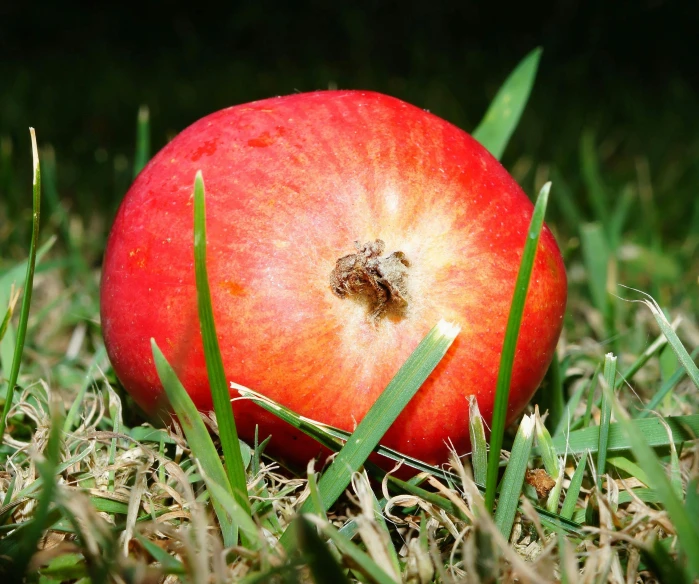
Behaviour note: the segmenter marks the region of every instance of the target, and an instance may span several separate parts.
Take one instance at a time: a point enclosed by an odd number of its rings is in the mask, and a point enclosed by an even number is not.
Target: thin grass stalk
[[[149,108],[143,104],[139,109],[137,119],[136,146],[133,169],[133,179],[135,179],[147,163],[150,157],[150,121]]]
[[[24,346],[33,288],[33,282],[36,263],[40,221],[41,187],[41,175],[37,144],[34,128],[30,128],[30,133],[32,148],[33,165],[32,230],[28,263],[25,277],[24,290],[12,363],[7,388],[7,392],[3,409],[0,419],[0,443],[3,441],[7,422],[7,416],[14,400],[14,392],[19,373]]]
[[[606,397],[607,393],[605,392],[602,397],[602,404],[600,416],[599,439],[597,462],[597,485],[599,490],[601,488],[602,478],[606,471],[606,466],[607,450],[609,438],[609,429],[611,418],[611,404]],[[616,376],[616,364],[617,358],[610,353],[605,356],[604,373],[605,383],[607,388],[614,388],[614,384]]]
[[[240,506],[249,512],[250,506],[247,490],[247,480],[231,403],[229,391],[217,336],[209,286],[206,262],[206,217],[204,181],[200,170],[195,176],[194,191],[194,252],[198,309],[208,377],[228,478],[235,497]]]
[[[486,486],[485,507],[491,512],[494,505],[498,478],[500,453],[506,423],[511,379],[517,342],[531,275],[545,215],[551,183],[546,183],[539,193],[528,230],[516,283],[505,335],[498,376],[491,428],[490,449]]]

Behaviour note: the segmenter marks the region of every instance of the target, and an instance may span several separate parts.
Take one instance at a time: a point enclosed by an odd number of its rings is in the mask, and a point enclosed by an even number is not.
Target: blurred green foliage
[[[107,223],[131,180],[138,106],[150,107],[152,146],[154,151],[194,120],[220,108],[270,96],[334,87],[371,89],[391,94],[427,109],[467,130],[473,129],[506,76],[525,54],[539,44],[544,49],[539,72],[528,108],[502,160],[531,195],[554,170],[564,178],[580,222],[599,219],[580,160],[581,145],[591,145],[596,151],[609,199],[615,200],[629,183],[640,193],[626,220],[627,228],[654,222],[654,233],[672,241],[685,241],[691,230],[699,231],[699,167],[694,162],[699,152],[699,127],[696,65],[683,57],[692,52],[696,7],[684,2],[609,3],[568,0],[551,7],[503,6],[472,2],[327,4],[308,0],[293,3],[265,0],[235,3],[194,11],[190,3],[131,7],[118,4],[88,9],[38,2],[27,8],[18,3],[3,3],[0,14],[0,241],[14,241],[26,225],[28,177],[31,173],[27,126],[35,126],[41,143],[53,146],[56,158],[56,188],[63,205],[90,223]],[[557,199],[555,182],[550,220],[566,219],[571,234],[577,231]]]

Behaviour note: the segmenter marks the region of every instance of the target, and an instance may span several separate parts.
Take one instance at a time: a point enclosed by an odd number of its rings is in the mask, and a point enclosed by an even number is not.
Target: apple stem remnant
[[[397,250],[386,257],[380,257],[385,249],[385,243],[379,239],[373,242],[368,242],[362,245],[355,241],[356,253],[339,258],[330,276],[330,286],[334,294],[340,298],[349,297],[366,304],[369,318],[376,325],[383,316],[403,317],[408,305],[407,280],[409,261],[403,252]]]

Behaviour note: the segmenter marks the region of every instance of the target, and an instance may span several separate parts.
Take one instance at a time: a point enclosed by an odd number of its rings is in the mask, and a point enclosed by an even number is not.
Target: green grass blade
[[[517,341],[535,257],[544,220],[551,183],[546,183],[540,192],[531,219],[519,269],[505,335],[499,370],[491,428],[490,451],[486,484],[486,494],[485,501],[486,509],[492,510],[494,504],[499,470],[499,461],[508,410],[510,384]]]
[[[573,421],[573,417],[585,391],[589,386],[589,384],[585,385],[581,385],[571,397],[566,404],[564,408],[563,413],[554,431],[554,436],[559,435],[569,429]]]
[[[549,430],[555,429],[559,424],[565,412],[565,394],[563,386],[560,363],[557,355],[555,353],[553,359],[548,369],[543,383],[538,396],[538,405],[542,411],[548,411],[548,416],[545,423]]]
[[[313,504],[313,512],[320,516],[323,519],[327,520],[327,514],[325,509],[324,509],[318,488],[317,481],[318,473],[314,472],[312,468],[309,464],[309,470],[307,474],[308,480],[308,487],[310,491],[309,497]]]
[[[204,182],[200,170],[196,175],[194,186],[194,250],[197,296],[201,331],[208,376],[228,478],[234,494],[240,506],[249,511],[250,507],[247,490],[247,480],[232,408],[215,325],[206,265],[206,220]]]
[[[648,298],[642,301],[651,311],[655,319],[676,355],[679,361],[696,387],[699,388],[699,369],[685,348],[669,322],[668,322],[656,301],[649,295],[639,290],[635,290]]]
[[[600,420],[599,439],[597,457],[597,485],[600,490],[602,482],[602,477],[606,471],[606,463],[609,429],[611,418],[611,405],[605,392],[602,397]],[[604,376],[606,387],[612,389],[612,395],[615,384],[616,372],[616,364],[617,358],[610,353],[605,356],[604,372]]]
[[[472,133],[473,137],[485,147],[498,159],[502,157],[511,136],[518,124],[531,92],[542,52],[542,48],[536,48],[527,55],[512,72],[501,87],[490,105],[483,119]]]
[[[638,463],[644,470],[651,483],[650,487],[658,494],[669,517],[675,529],[687,560],[691,578],[699,577],[699,522],[694,518],[688,515],[682,501],[676,494],[671,481],[667,476],[663,466],[637,426],[629,417],[618,402],[609,388],[604,388],[608,398],[612,402],[612,406],[619,424],[631,444],[631,448]]]
[[[610,325],[611,313],[611,303],[608,293],[608,268],[611,257],[603,227],[598,223],[589,223],[581,226],[580,231],[582,254],[587,276],[589,291],[594,305],[603,316],[607,333],[612,329]]]
[[[469,396],[469,432],[472,452],[471,453],[471,462],[473,473],[474,482],[478,485],[485,486],[486,482],[488,459],[487,444],[483,419],[480,413],[475,396]]]
[[[503,536],[508,540],[511,532],[523,484],[534,436],[534,421],[533,417],[525,415],[518,429],[512,449],[508,465],[507,465],[500,490],[497,507],[494,518],[494,522]]]
[[[216,498],[222,504],[238,526],[244,535],[245,547],[252,550],[258,550],[261,546],[258,529],[250,514],[249,510],[243,508],[229,490],[219,484],[202,471],[202,476],[212,496]]]
[[[133,170],[133,178],[135,179],[147,163],[150,157],[150,123],[149,108],[144,105],[139,108],[137,120],[137,128],[136,147]]]
[[[8,412],[12,406],[15,386],[18,378],[24,346],[33,288],[33,281],[36,262],[40,222],[41,184],[41,175],[37,145],[34,129],[30,127],[30,133],[32,146],[33,164],[32,231],[28,264],[26,273],[18,327],[11,369],[8,379],[7,392],[3,409],[0,419],[0,443],[2,442],[5,432]]]
[[[684,377],[687,373],[684,367],[680,366],[657,391],[652,398],[636,416],[637,419],[641,419],[647,417],[665,398]],[[690,358],[694,361],[699,355],[699,346],[691,352]]]
[[[338,499],[350,482],[352,474],[360,468],[388,429],[437,365],[451,345],[459,331],[459,327],[441,320],[426,336],[403,365],[364,417],[328,469],[322,476],[318,484],[324,508],[328,509]],[[291,544],[291,532],[287,530],[281,540],[287,550]],[[312,511],[312,501],[306,500],[300,512],[305,513]]]
[[[186,570],[185,565],[172,555],[139,533],[137,532],[133,536],[155,560],[160,563],[166,573],[169,574],[186,575]]]
[[[308,565],[314,581],[318,584],[330,583],[349,584],[345,571],[337,562],[324,540],[320,538],[314,525],[301,514],[293,524],[296,534],[299,549]]]
[[[233,494],[231,486],[215,447],[204,423],[201,418],[199,413],[174,371],[152,338],[151,343],[155,365],[162,385],[173,409],[184,432],[193,454],[198,460],[207,477]],[[231,516],[218,498],[212,494],[212,503],[220,524],[225,546],[231,546],[237,544],[238,534],[238,529]]]
[[[645,419],[637,419],[633,422],[638,431],[642,433],[651,448],[660,448],[667,447],[670,442],[677,444],[699,438],[699,414],[686,416],[667,417],[665,421],[671,429],[672,437],[670,438],[666,430],[659,420],[653,418]],[[553,444],[558,455],[569,454],[581,454],[588,450],[593,454],[597,452],[599,447],[599,426],[592,426],[553,438]],[[609,428],[606,453],[628,450],[632,447],[626,435],[618,423],[611,423]]]
[[[588,386],[588,393],[586,403],[586,407],[582,422],[583,429],[590,427],[592,416],[592,407],[594,403],[594,397],[600,371],[600,366],[597,364]]]
[[[8,328],[11,319],[14,312],[15,307],[20,295],[19,290],[11,292],[9,301],[7,309],[2,321],[0,324],[0,342],[1,342]]]
[[[637,465],[624,456],[619,456],[617,457],[612,457],[607,459],[607,464],[613,466],[618,469],[622,470],[646,485],[650,484],[649,480],[644,471]],[[670,447],[674,446],[671,442]]]
[[[582,173],[591,207],[595,215],[596,221],[605,226],[605,234],[609,234],[608,226],[610,213],[606,188],[602,180],[599,168],[599,161],[596,150],[594,133],[590,130],[585,130],[581,136],[580,147],[580,161]]]
[[[563,517],[570,520],[573,516],[580,492],[586,468],[587,453],[584,453],[580,460],[572,477],[568,488],[560,514]]]
[[[554,480],[557,480],[559,473],[559,460],[554,448],[551,436],[548,430],[542,421],[537,407],[535,410],[535,425],[537,445],[546,471]]]

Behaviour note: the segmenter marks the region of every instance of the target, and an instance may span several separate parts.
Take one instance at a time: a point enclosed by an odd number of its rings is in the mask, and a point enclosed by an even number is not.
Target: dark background
[[[583,198],[578,145],[584,131],[593,132],[611,196],[627,183],[635,181],[639,159],[647,159],[664,229],[670,238],[693,211],[699,185],[699,81],[696,3],[666,1],[614,2],[566,0],[557,3],[433,2],[364,2],[332,4],[318,1],[290,2],[262,0],[216,5],[201,3],[117,3],[89,8],[64,4],[4,2],[0,3],[0,134],[11,147],[12,176],[2,183],[0,195],[10,207],[20,192],[26,193],[30,174],[28,126],[36,127],[40,142],[55,147],[60,193],[66,204],[83,214],[111,213],[128,184],[134,149],[136,112],[141,103],[150,107],[153,150],[194,120],[219,108],[269,96],[334,87],[372,89],[388,93],[428,109],[469,131],[477,124],[500,84],[522,57],[537,45],[545,48],[530,104],[502,161],[531,194],[540,163],[558,167],[574,192]]]

